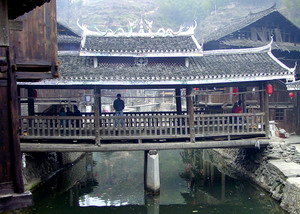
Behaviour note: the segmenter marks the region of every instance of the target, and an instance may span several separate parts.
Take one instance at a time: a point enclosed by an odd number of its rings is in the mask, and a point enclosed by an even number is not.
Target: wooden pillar
[[[265,125],[266,137],[270,137],[270,130],[269,119],[270,121],[269,112],[269,95],[267,95],[264,91],[264,104],[265,120]],[[267,84],[268,83],[264,84],[264,90],[265,88]]]
[[[7,65],[6,76],[1,82],[0,92],[1,96],[0,109],[1,121],[0,130],[0,153],[2,164],[1,162],[0,168],[1,174],[0,179],[0,194],[3,190],[4,194],[7,186],[8,191],[11,191],[10,183],[12,182],[14,192],[19,193],[24,193],[24,186],[22,172],[22,167],[20,146],[19,131],[18,133],[19,125],[18,103],[17,94],[16,73],[10,63],[9,42],[8,17],[8,0],[0,0],[0,47],[6,52],[0,57],[4,57]],[[7,173],[6,175],[1,173]]]
[[[265,91],[263,91],[264,89],[264,85],[262,82],[259,86],[259,92],[260,90],[259,95],[259,100],[260,108],[260,112],[264,112],[264,104],[263,106],[264,101]]]
[[[94,114],[95,120],[94,118],[95,126],[95,144],[99,146],[101,145],[100,138],[100,120],[99,115],[100,117],[99,104],[100,104],[99,101],[99,88],[96,86],[95,85],[94,92]]]
[[[32,88],[28,88],[28,93],[27,91],[28,99],[28,115],[30,116],[34,116],[35,112],[34,107],[34,97],[33,99],[34,95],[34,89]]]
[[[181,94],[181,90],[180,88],[176,88],[175,90],[176,102],[176,107],[177,115],[181,115],[182,113],[182,109]]]
[[[245,98],[245,93],[243,92],[246,92],[246,87],[239,87],[239,92],[241,92],[243,93],[239,95],[239,100],[243,101],[242,102],[242,112],[245,113],[246,113],[246,109]]]
[[[192,144],[193,143],[195,143],[195,136],[194,119],[194,111],[192,99],[191,93],[192,95],[192,87],[190,86],[189,85],[186,89],[186,96],[187,110],[189,117],[190,136]]]
[[[9,121],[11,144],[12,148],[11,149],[12,158],[12,162],[14,178],[14,188],[16,193],[23,193],[24,191],[24,187],[22,171],[22,166],[20,146],[19,131],[19,120],[17,90],[16,77],[16,73],[12,66],[10,64],[9,55],[9,51],[7,51],[8,65],[8,76],[9,106],[8,105],[9,111],[10,121]]]
[[[265,123],[265,127],[266,137],[270,137],[270,133],[269,118],[269,95],[266,94],[265,89],[267,82],[265,83],[261,83],[259,89],[261,90],[260,95],[260,111],[265,113],[265,118],[264,116]]]

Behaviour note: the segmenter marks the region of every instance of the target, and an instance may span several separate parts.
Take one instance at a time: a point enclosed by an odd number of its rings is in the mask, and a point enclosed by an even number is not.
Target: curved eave
[[[296,81],[288,83],[286,85],[288,91],[300,91],[300,81]]]
[[[18,85],[23,85],[23,86],[27,85],[44,86],[48,85],[49,86],[54,85],[61,86],[92,85],[115,86],[132,86],[137,85],[135,86],[144,85],[199,85],[214,84],[235,83],[239,82],[243,83],[257,81],[269,81],[270,79],[274,80],[279,79],[291,79],[295,76],[287,74],[286,75],[270,76],[271,75],[261,76],[248,76],[242,75],[238,77],[232,78],[218,78],[217,76],[213,76],[209,79],[205,79],[200,77],[195,79],[191,79],[187,78],[185,79],[163,80],[147,79],[143,80],[133,79],[132,80],[128,79],[120,80],[122,79],[113,79],[91,80],[93,79],[77,80],[56,79],[50,80],[43,80],[39,82],[19,82]]]

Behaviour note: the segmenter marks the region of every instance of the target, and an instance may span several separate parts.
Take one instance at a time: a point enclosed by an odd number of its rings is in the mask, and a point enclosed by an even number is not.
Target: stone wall
[[[35,153],[23,153],[23,177],[26,190],[32,190],[36,188],[40,184],[44,182],[50,178],[59,171],[68,165],[78,160],[81,156],[86,154],[81,152],[58,153],[54,152],[48,152],[46,153],[39,152]]]
[[[300,154],[293,145],[290,145],[284,142],[276,142],[270,144],[268,147],[259,149],[216,149],[217,152],[222,155],[229,166],[235,170],[239,176],[245,177],[256,183],[268,191],[272,196],[274,198],[279,201],[281,206],[290,213],[300,213],[300,178],[298,178],[300,175]]]

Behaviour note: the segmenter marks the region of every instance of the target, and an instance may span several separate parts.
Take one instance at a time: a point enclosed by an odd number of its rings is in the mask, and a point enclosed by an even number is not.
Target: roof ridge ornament
[[[126,37],[162,37],[171,36],[169,37],[176,36],[193,36],[195,30],[197,26],[197,23],[195,19],[193,24],[186,27],[185,28],[182,24],[177,32],[175,32],[170,28],[164,29],[166,28],[160,28],[155,32],[152,31],[153,21],[145,20],[141,15],[139,26],[140,24],[138,32],[134,32],[134,30],[137,26],[138,20],[133,21],[129,21],[128,26],[128,31],[126,32],[123,28],[119,27],[118,29],[114,31],[110,29],[106,30],[105,32],[101,32],[97,27],[93,27],[97,30],[93,31],[89,29],[87,25],[83,24],[79,25],[79,20],[78,18],[77,23],[78,27],[82,30],[82,37],[83,47],[84,45],[86,36],[110,37],[117,37],[121,36]]]

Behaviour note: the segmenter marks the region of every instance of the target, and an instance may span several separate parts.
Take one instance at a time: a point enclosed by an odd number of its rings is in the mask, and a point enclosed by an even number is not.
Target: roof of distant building
[[[74,31],[70,28],[60,22],[57,22],[57,42],[60,44],[80,44],[81,40],[81,37]]]
[[[215,41],[220,39],[230,34],[246,27],[254,23],[263,18],[272,14],[275,14],[285,19],[290,25],[297,27],[292,23],[277,10],[276,5],[275,3],[273,6],[265,10],[259,12],[253,13],[250,12],[249,15],[244,17],[233,20],[225,26],[222,27],[208,34],[203,36],[204,43],[207,43],[211,41]]]

